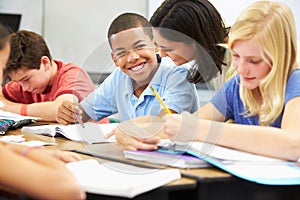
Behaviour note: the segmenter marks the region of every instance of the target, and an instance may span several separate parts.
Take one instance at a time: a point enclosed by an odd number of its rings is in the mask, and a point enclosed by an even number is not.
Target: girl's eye
[[[232,57],[233,60],[238,60],[240,58],[238,54],[233,54]]]
[[[254,64],[258,64],[262,61],[260,60],[249,60],[249,63]]]
[[[238,58],[240,56],[237,54],[233,54],[231,55],[235,58]]]

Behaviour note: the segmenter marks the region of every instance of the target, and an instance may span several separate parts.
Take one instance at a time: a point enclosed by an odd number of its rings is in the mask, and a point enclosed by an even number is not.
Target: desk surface
[[[54,142],[58,144],[54,146],[48,146],[45,148],[51,149],[72,150],[76,149],[77,150],[88,151],[90,147],[90,146],[83,143],[72,141],[67,139],[63,137],[50,137],[36,134],[28,133],[21,133],[19,129],[15,130],[11,130],[6,134],[9,135],[20,135],[20,134],[24,135],[24,137],[26,141],[35,140],[39,140],[45,142]],[[155,189],[159,192],[163,191],[186,190],[195,190],[197,186],[197,181],[193,179],[183,177],[178,180],[172,182],[158,189]],[[102,149],[104,154],[106,154],[110,156],[112,155],[121,157],[123,156],[122,151],[116,144],[112,143],[108,143],[104,144],[97,144]],[[81,155],[83,159],[87,159],[91,158],[91,156],[87,156],[81,154]],[[107,162],[107,160],[97,158],[95,158],[101,162]],[[124,156],[123,159],[125,159]]]
[[[40,135],[29,133],[21,133],[20,130],[12,130],[7,134],[14,135],[23,134],[26,141],[31,140],[40,140],[46,142],[54,142],[58,144],[57,146],[47,146],[47,148],[58,148],[62,150],[71,150],[76,149],[84,151],[93,151],[97,148],[97,152],[102,152],[103,155],[107,155],[122,159],[125,159],[122,152],[122,149],[117,146],[116,144],[112,143],[108,143],[88,145],[83,143],[68,140],[63,137],[51,137]],[[209,180],[216,179],[218,180],[223,179],[229,179],[233,176],[221,170],[212,167],[212,168],[185,169],[179,170],[188,176],[195,177],[199,179],[204,179],[202,180],[211,179]],[[194,181],[188,178],[181,178],[183,179],[175,182],[193,183]],[[170,183],[173,184],[175,183]]]
[[[188,197],[190,199],[220,199],[224,200],[241,199],[257,200],[264,199],[299,199],[300,193],[300,186],[270,186],[262,185],[246,181],[235,177],[221,170],[211,167],[213,168],[185,169],[181,169],[181,171],[185,176],[178,180],[168,184],[160,188],[141,195],[134,199],[182,199]],[[58,148],[62,150],[71,150],[76,149],[84,151],[91,151],[95,149],[102,154],[124,159],[121,148],[119,148],[116,144],[112,143],[90,145],[86,145],[82,143],[68,140],[62,137],[51,137],[27,133],[22,133],[26,141],[33,140],[40,140],[46,142],[56,142],[58,146],[49,146],[46,148]],[[13,131],[9,131],[8,135],[14,135],[21,134],[19,129]],[[84,158],[92,158],[89,156],[81,155]],[[102,162],[107,162],[107,160],[97,159]],[[92,196],[90,199],[98,198],[98,196]],[[104,196],[104,199],[115,199],[113,198],[108,198]]]

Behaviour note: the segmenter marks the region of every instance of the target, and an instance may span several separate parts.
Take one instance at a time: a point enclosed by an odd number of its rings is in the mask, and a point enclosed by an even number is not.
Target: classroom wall
[[[31,30],[43,35],[48,44],[54,58],[62,60],[66,62],[73,62],[83,67],[90,72],[111,72],[115,67],[111,61],[110,50],[106,39],[106,35],[110,22],[119,14],[125,12],[135,12],[146,16],[147,10],[147,0],[61,0],[0,0],[0,12],[5,13],[11,13],[22,14],[20,29],[24,29]]]
[[[111,61],[110,50],[106,37],[108,28],[112,20],[121,13],[126,12],[136,12],[145,15],[147,11],[147,5],[145,0],[73,0],[46,0],[45,27],[45,37],[51,45],[51,47],[54,53],[54,57],[62,59],[65,61],[71,61],[81,65],[89,72],[111,72],[115,67]]]
[[[43,0],[0,0],[0,12],[2,13],[17,14],[22,14],[20,28],[24,28],[40,33],[42,32],[43,20]]]
[[[22,14],[20,29],[25,29],[37,32],[44,36],[49,46],[54,58],[62,60],[66,62],[73,62],[80,65],[89,72],[108,73],[112,71],[115,67],[111,60],[110,53],[110,49],[106,39],[106,35],[108,27],[111,21],[119,14],[126,11],[131,12],[136,12],[150,18],[159,5],[164,1],[162,0],[112,0],[108,1],[104,0],[0,0],[0,12]],[[223,17],[227,24],[232,24],[236,18],[245,7],[255,1],[253,0],[242,0],[238,1],[234,0],[211,0]],[[292,0],[278,0],[288,4],[292,9],[294,13],[296,21],[298,33],[298,37],[300,40],[300,5],[298,1]]]

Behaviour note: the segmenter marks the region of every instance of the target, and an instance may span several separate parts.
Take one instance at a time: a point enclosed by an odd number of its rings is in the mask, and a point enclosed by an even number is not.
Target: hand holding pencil
[[[57,116],[56,119],[58,123],[66,125],[72,123],[79,123],[83,128],[85,127],[82,119],[83,111],[79,103],[74,103],[70,101],[66,100],[65,102],[64,100],[58,108]]]
[[[151,86],[150,87],[155,96],[163,107],[166,113],[169,114],[173,114],[171,112],[161,98],[158,93],[154,88],[155,87]]]

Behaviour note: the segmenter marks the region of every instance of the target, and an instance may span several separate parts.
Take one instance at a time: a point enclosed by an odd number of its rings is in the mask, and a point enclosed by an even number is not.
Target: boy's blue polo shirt
[[[81,102],[81,105],[87,114],[93,119],[97,121],[112,114],[119,113],[120,121],[131,119],[139,116],[150,115],[158,115],[162,107],[152,92],[149,85],[138,98],[133,94],[132,79],[118,68],[116,68],[97,89]],[[194,112],[199,109],[199,101],[196,89],[194,84],[190,83],[186,80],[188,70],[186,69],[169,64],[162,61],[150,83],[157,91],[169,109],[171,109],[179,113],[183,111]]]

